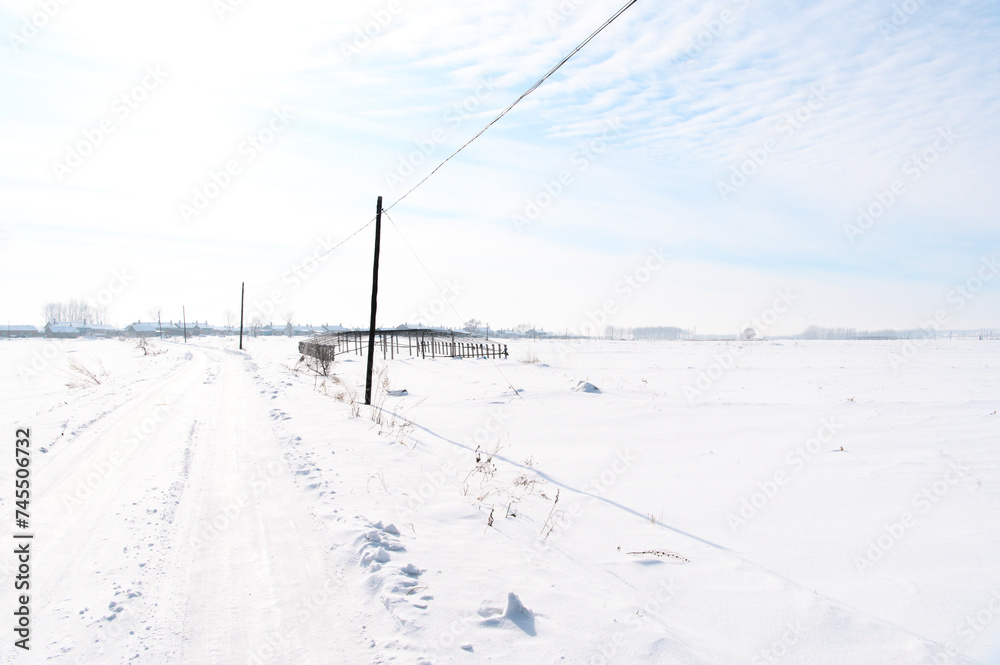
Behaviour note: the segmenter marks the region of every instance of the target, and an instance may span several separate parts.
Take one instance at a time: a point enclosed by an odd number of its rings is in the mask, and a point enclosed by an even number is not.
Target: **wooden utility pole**
[[[186,315],[185,306],[182,305],[182,318],[184,335],[184,339],[185,343],[187,342],[186,321]]]
[[[241,285],[241,304],[240,327],[240,338],[239,349],[243,351],[243,329],[244,305],[245,285],[244,281]]]
[[[371,400],[376,322],[377,298],[380,244],[380,237],[382,202],[382,197],[378,195],[375,225],[375,240],[370,322],[368,341],[368,350],[365,395],[365,404],[370,406]]]

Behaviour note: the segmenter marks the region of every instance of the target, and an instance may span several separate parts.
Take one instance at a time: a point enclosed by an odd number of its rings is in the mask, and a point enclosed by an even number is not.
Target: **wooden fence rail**
[[[405,353],[410,357],[479,358],[505,359],[509,357],[507,345],[501,343],[455,339],[454,335],[415,330],[404,331],[392,330],[376,330],[375,348],[382,351],[383,359],[393,359],[395,355]],[[298,349],[301,354],[330,361],[348,352],[362,357],[368,346],[368,331],[348,331],[329,335],[319,336],[298,342]]]

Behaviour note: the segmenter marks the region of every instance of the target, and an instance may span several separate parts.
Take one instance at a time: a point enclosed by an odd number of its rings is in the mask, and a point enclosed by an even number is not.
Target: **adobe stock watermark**
[[[967,648],[968,644],[987,631],[1000,617],[1000,590],[994,588],[984,600],[978,602],[975,608],[963,617],[955,630],[955,638],[948,641],[941,645],[942,650],[935,650],[929,665],[957,665],[968,663],[969,659],[962,656],[960,649]]]
[[[555,9],[547,9],[544,14],[550,28],[554,30],[564,22],[582,6],[588,0],[561,0]]]
[[[717,181],[717,190],[722,201],[726,202],[743,187],[771,160],[772,156],[776,153],[826,105],[830,98],[825,84],[811,87],[811,94],[807,101],[794,110],[784,114],[774,127],[774,131],[779,137],[766,139],[761,145],[746,149],[747,159],[733,167],[728,179]]]
[[[903,164],[901,168],[904,178],[895,178],[885,190],[874,190],[871,202],[858,208],[858,215],[854,224],[845,224],[843,228],[846,236],[851,242],[871,229],[907,191],[907,182],[916,183],[944,153],[948,152],[955,145],[955,138],[952,127],[938,129],[935,137],[918,152],[910,156]]]
[[[666,580],[661,580],[655,589],[653,596],[649,598],[636,610],[628,614],[621,622],[621,627],[613,633],[586,660],[587,665],[609,665],[625,662],[622,658],[621,650],[628,645],[630,636],[638,631],[648,622],[661,613],[677,594],[678,586],[675,580],[671,577]]]
[[[38,0],[38,10],[22,18],[21,27],[18,32],[8,32],[8,42],[15,55],[19,55],[21,50],[30,41],[39,35],[42,30],[58,15],[64,6],[68,4],[70,0]]]
[[[553,511],[543,525],[542,531],[534,541],[529,549],[524,551],[525,558],[532,563],[536,563],[539,557],[549,552],[553,543],[557,541],[572,525],[578,522],[584,511],[585,505],[602,499],[617,482],[629,472],[638,461],[628,449],[615,451],[615,457],[601,472],[591,477],[584,483],[579,491],[583,496],[581,501],[571,501],[564,509],[557,503],[553,505]]]
[[[816,435],[797,445],[784,458],[785,467],[775,471],[771,477],[757,483],[757,489],[740,500],[740,506],[738,510],[727,515],[727,522],[734,533],[747,524],[776,497],[782,487],[786,486],[794,477],[804,469],[807,463],[816,457],[823,448],[833,444],[837,432],[841,425],[832,417],[822,419]]]
[[[333,578],[326,578],[321,587],[306,591],[307,595],[291,607],[289,617],[292,623],[280,630],[273,630],[261,635],[253,635],[253,644],[248,644],[249,653],[244,665],[264,665],[271,662],[287,663],[293,660],[289,655],[289,650],[303,643],[302,637],[299,633],[315,621],[317,615],[335,599],[342,598],[345,584],[342,571],[338,571]]]
[[[255,498],[269,491],[270,487],[270,481],[282,473],[283,467],[281,463],[275,460],[268,460],[263,466],[263,473],[253,471],[246,480],[246,485],[237,492],[231,495],[230,500],[215,513],[211,518],[203,520],[198,529],[191,534],[189,543],[197,554],[228,530]],[[260,501],[254,501],[254,505]]]
[[[311,251],[305,256],[292,264],[289,271],[280,281],[280,285],[271,289],[263,299],[253,299],[253,312],[260,317],[261,321],[271,320],[279,306],[285,303],[290,293],[296,290],[311,277],[332,254],[332,250],[340,243],[328,235],[317,237]]]
[[[73,665],[88,665],[92,663],[99,665],[107,662],[108,645],[122,646],[122,642],[132,636],[139,635],[145,621],[142,614],[137,613],[126,601],[113,603],[114,607],[109,609],[110,613],[100,619],[100,630],[99,637],[94,639],[84,638],[82,642],[76,643],[77,637],[71,634],[67,635],[69,642],[68,648],[61,648],[62,652],[72,651],[75,655],[73,659]]]
[[[616,313],[620,305],[627,302],[647,284],[657,272],[666,266],[669,256],[662,246],[658,248],[649,248],[647,258],[630,273],[625,274],[614,284],[614,292],[616,298],[603,300],[600,308],[587,312],[587,321],[580,325],[579,329],[570,328],[571,333],[583,336],[600,336],[610,317]]]
[[[725,351],[717,355],[705,369],[699,371],[693,383],[683,386],[682,391],[689,404],[694,404],[697,398],[702,397],[722,376],[736,365],[736,359],[746,353],[747,345],[727,346]],[[751,317],[742,329],[749,328],[753,330],[756,338],[761,338],[779,321],[782,315],[790,311],[798,297],[789,289],[778,289],[771,305],[763,310],[759,315]]]
[[[221,169],[210,171],[207,179],[200,185],[195,187],[189,203],[179,203],[178,210],[183,223],[188,223],[207,209],[232,183],[236,177],[264,151],[272,144],[276,137],[286,130],[294,116],[284,107],[274,110],[265,127],[249,135],[237,147],[236,155],[226,161]]]
[[[661,246],[657,248],[647,248],[648,256],[634,269],[617,280],[613,286],[614,298],[606,298],[598,309],[588,310],[580,324],[569,328],[568,332],[573,338],[560,341],[551,348],[553,354],[562,359],[579,350],[588,338],[601,337],[610,319],[618,310],[621,305],[631,299],[652,279],[654,275],[666,265],[669,258],[667,251]]]
[[[45,372],[51,365],[65,350],[66,342],[58,338],[46,339],[41,349],[34,351],[30,358],[20,364],[17,371],[23,386],[27,386],[30,381]]]
[[[524,203],[520,211],[510,215],[516,231],[522,232],[524,227],[537,222],[541,217],[568,189],[574,185],[579,175],[588,170],[592,164],[605,154],[615,138],[622,136],[623,128],[621,119],[617,117],[605,121],[605,126],[600,135],[580,145],[574,150],[569,159],[570,168],[562,169],[553,177],[542,182],[539,191],[525,198]]]
[[[444,285],[439,295],[430,300],[427,304],[421,306],[412,312],[408,320],[417,323],[428,326],[434,325],[441,322],[442,315],[451,310],[454,304],[468,287],[457,278],[444,279]]]
[[[167,418],[172,408],[166,397],[160,397],[146,416],[123,436],[114,450],[105,459],[93,461],[90,466],[90,472],[79,480],[72,493],[63,496],[62,503],[67,515],[71,515],[123,466],[130,460],[132,455],[142,442],[151,437]]]
[[[227,16],[235,11],[244,4],[245,0],[213,0],[212,7],[215,12],[217,17],[220,21],[224,20]]]
[[[615,282],[613,290],[616,297],[605,299],[599,308],[588,311],[579,326],[571,327],[567,330],[575,339],[560,340],[551,350],[561,360],[580,349],[585,342],[585,338],[601,336],[612,315],[616,313],[621,305],[631,299],[652,279],[654,275],[666,265],[669,257],[667,251],[662,246],[658,248],[649,248],[647,257],[638,266]]]
[[[86,301],[93,311],[106,312],[115,299],[126,291],[131,282],[134,280],[134,276],[129,274],[128,268],[124,267],[112,270],[112,276],[105,287],[97,291],[96,294],[86,299]]]
[[[399,157],[395,169],[384,173],[385,184],[395,193],[399,187],[436,153],[439,147],[447,141],[452,131],[458,127],[467,119],[479,111],[485,101],[496,89],[495,81],[491,79],[483,79],[471,94],[460,101],[452,104],[445,112],[442,118],[444,126],[438,126],[421,139],[413,141],[415,147],[407,154]]]
[[[434,641],[439,648],[446,649],[450,649],[464,641],[465,635],[474,630],[478,631],[482,617],[478,615],[459,617],[453,620],[443,629],[436,633]],[[462,645],[461,648],[465,649],[472,645]]]
[[[362,26],[355,26],[353,30],[353,39],[348,43],[342,43],[340,49],[342,55],[348,63],[363,51],[392,23],[394,18],[402,12],[403,6],[399,0],[389,0],[385,7],[371,12],[371,19]]]
[[[425,506],[427,502],[439,492],[448,483],[450,478],[453,483],[459,468],[450,461],[446,460],[435,470],[429,471],[422,474],[422,480],[416,489],[416,494],[409,496],[404,507],[400,509],[399,515],[401,519],[410,519]]]
[[[793,647],[798,644],[808,628],[799,621],[793,621],[786,624],[781,635],[762,648],[751,660],[751,665],[775,665],[784,658]]]
[[[88,159],[107,138],[143,104],[155,90],[159,88],[168,76],[159,65],[149,65],[144,70],[144,75],[138,83],[116,97],[110,106],[110,114],[91,127],[81,131],[82,138],[67,146],[64,156],[61,161],[52,161],[52,169],[57,181],[61,183]]]
[[[409,496],[404,507],[399,512],[400,519],[411,519],[433,497],[448,484],[454,485],[457,480],[458,471],[461,461],[455,456],[454,461],[446,460],[440,463],[436,469],[420,473],[422,480],[416,488],[416,494]],[[490,440],[497,434],[506,432],[506,418],[503,404],[495,404],[490,406],[482,423],[473,431],[472,435],[463,438],[463,443],[470,449],[474,446],[485,449]]]
[[[952,313],[962,309],[980,293],[986,284],[994,279],[1000,271],[1000,264],[995,253],[992,257],[982,257],[979,269],[963,283],[956,286],[947,293],[946,300],[952,306],[950,309],[938,308],[931,318],[921,323],[920,328],[927,332],[929,336],[944,328],[951,319]],[[898,348],[887,353],[887,359],[892,369],[897,371],[915,357],[928,344],[928,339],[906,339],[899,344]]]
[[[903,0],[902,2],[893,4],[891,13],[887,19],[880,19],[877,23],[877,27],[884,40],[888,40],[895,34],[908,24],[910,20],[925,4],[925,0]]]
[[[950,461],[947,469],[940,478],[913,495],[912,502],[915,511],[904,511],[897,520],[890,523],[883,523],[883,532],[868,541],[868,547],[863,556],[858,554],[854,558],[854,564],[859,575],[863,575],[887,554],[903,538],[905,534],[917,524],[919,516],[928,514],[943,498],[949,494],[952,488],[968,475],[971,469],[962,461]]]
[[[464,443],[470,447],[474,444],[478,447],[485,447],[490,440],[496,435],[506,431],[506,421],[504,404],[492,404],[488,410],[488,413],[482,424],[474,430],[473,434],[465,439]]]
[[[741,12],[749,7],[753,0],[732,0],[731,4],[735,6],[735,9],[725,8],[721,9],[715,17],[704,22],[701,30],[693,37],[688,39],[688,47],[683,54],[672,61],[675,66],[690,60],[698,59],[703,53],[724,36],[727,29],[738,17]]]

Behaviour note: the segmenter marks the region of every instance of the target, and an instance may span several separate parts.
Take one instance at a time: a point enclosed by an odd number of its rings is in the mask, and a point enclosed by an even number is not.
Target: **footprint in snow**
[[[399,536],[399,530],[392,524],[384,526],[381,521],[371,524],[374,528],[365,533],[362,538],[363,543],[361,547],[361,565],[368,569],[369,573],[374,573],[382,570],[382,565],[388,563],[391,559],[390,552],[403,552],[406,548],[394,536]]]

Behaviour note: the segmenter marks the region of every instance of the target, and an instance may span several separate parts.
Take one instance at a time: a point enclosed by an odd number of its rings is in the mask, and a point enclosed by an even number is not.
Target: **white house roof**
[[[159,328],[157,324],[151,323],[147,323],[137,322],[129,325],[127,328],[135,332],[158,332]]]
[[[35,326],[31,325],[10,325],[4,328],[13,332],[15,331],[20,332],[37,332],[38,330]]]
[[[55,333],[79,333],[80,331],[77,327],[70,325],[66,325],[50,324],[47,328],[50,332]]]

